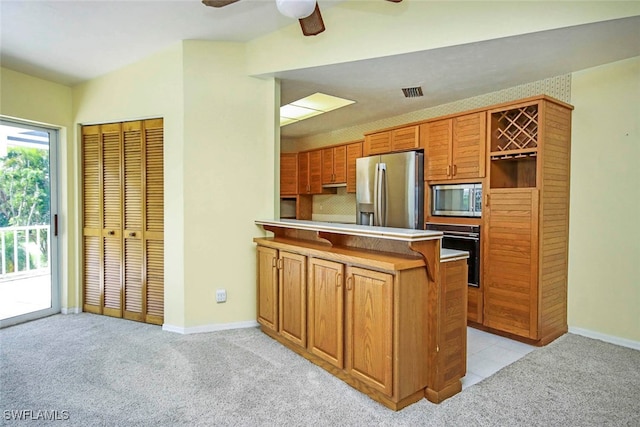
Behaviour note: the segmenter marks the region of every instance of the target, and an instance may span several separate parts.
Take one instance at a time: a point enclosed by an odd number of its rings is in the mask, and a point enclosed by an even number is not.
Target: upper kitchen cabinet
[[[422,124],[420,132],[421,141],[420,145],[425,148],[425,181],[465,180],[485,177],[486,115],[484,111],[440,120],[433,121]]]
[[[420,142],[419,138],[420,130],[419,124],[395,129],[378,132],[365,135],[365,139],[363,149],[364,156],[416,149],[420,148]]]
[[[280,193],[281,197],[286,196],[296,196],[298,193],[298,153],[282,153],[280,156]]]
[[[322,185],[341,185],[346,184],[347,178],[347,162],[346,145],[336,146],[322,149]]]
[[[305,152],[298,153],[298,174],[299,178],[298,183],[298,190],[299,194],[323,194],[322,181],[322,150],[314,150]]]
[[[362,157],[363,153],[363,144],[362,140],[357,142],[351,143],[346,145],[347,171],[347,177],[346,179],[347,185],[346,189],[347,193],[356,193],[356,159]]]

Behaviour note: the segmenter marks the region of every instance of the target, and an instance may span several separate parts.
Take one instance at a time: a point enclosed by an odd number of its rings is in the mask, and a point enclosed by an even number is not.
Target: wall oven
[[[480,287],[480,226],[472,225],[449,224],[433,223],[427,222],[424,229],[443,232],[442,247],[444,248],[460,250],[469,252],[468,267],[468,286]]]

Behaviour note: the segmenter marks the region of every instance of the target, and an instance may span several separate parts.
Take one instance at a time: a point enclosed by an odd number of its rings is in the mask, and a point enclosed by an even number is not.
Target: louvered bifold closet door
[[[124,220],[123,235],[124,257],[124,317],[133,320],[144,321],[143,274],[143,171],[143,121],[138,121],[123,123],[123,156],[124,178],[123,216]]]
[[[149,323],[162,324],[164,319],[164,182],[163,149],[163,119],[151,119],[144,122],[144,171],[145,175],[144,184],[144,257],[145,261],[144,276],[145,289],[144,294],[146,298],[145,313],[145,321]]]
[[[123,286],[122,225],[122,140],[121,123],[101,125],[102,159],[102,173],[103,177],[102,190],[103,212],[103,228],[102,232],[103,244],[103,265],[104,303],[103,314],[116,317],[122,317]]]
[[[82,127],[82,173],[83,185],[82,189],[83,207],[83,299],[83,311],[102,314],[103,294],[101,270],[102,251],[101,247],[102,223],[101,182],[102,183],[101,162],[100,125]]]

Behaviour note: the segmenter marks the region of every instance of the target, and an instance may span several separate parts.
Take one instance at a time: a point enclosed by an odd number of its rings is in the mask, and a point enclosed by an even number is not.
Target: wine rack
[[[492,123],[491,158],[494,160],[503,159],[518,158],[526,156],[535,156],[537,152],[538,142],[538,105],[536,104],[513,109],[492,113]]]

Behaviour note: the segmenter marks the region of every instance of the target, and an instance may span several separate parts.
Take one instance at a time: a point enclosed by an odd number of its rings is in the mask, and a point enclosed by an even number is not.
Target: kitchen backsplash
[[[346,193],[346,187],[337,187],[337,194],[323,195],[313,195],[312,220],[317,221],[351,222],[356,223],[356,202],[355,193]]]
[[[318,148],[324,146],[362,139],[365,133],[390,127],[474,109],[542,94],[548,95],[562,101],[570,103],[571,99],[571,73],[529,83],[490,93],[404,114],[357,126],[346,128],[293,141],[282,141],[281,152],[295,152]],[[314,213],[316,213],[314,200]]]

